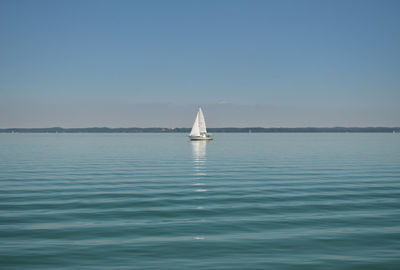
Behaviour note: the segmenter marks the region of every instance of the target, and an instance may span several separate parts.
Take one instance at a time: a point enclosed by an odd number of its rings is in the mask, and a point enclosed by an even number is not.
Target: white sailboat
[[[197,114],[191,131],[189,136],[190,140],[212,140],[211,136],[207,133],[205,120],[204,117],[201,107],[200,106]]]

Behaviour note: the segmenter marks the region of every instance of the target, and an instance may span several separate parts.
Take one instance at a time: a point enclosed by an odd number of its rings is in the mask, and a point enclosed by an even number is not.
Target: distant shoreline
[[[254,127],[242,128],[226,127],[224,128],[208,128],[207,130],[212,133],[287,133],[345,133],[349,132],[354,133],[394,133],[392,132],[400,133],[400,127],[313,127],[291,128],[270,128]],[[131,128],[110,128],[104,127],[82,128],[69,128],[54,127],[50,128],[14,128],[0,129],[0,133],[186,133],[190,132],[191,128],[139,128],[135,127]]]

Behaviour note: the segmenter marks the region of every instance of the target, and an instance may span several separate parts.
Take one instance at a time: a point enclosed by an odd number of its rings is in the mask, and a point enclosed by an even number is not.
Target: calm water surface
[[[254,134],[214,134],[215,140],[210,142],[189,142],[185,134],[0,134],[0,269],[352,269],[400,269],[400,134],[268,134]]]

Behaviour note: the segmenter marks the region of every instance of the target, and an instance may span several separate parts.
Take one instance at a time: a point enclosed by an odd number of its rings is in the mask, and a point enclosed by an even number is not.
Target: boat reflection
[[[194,171],[194,175],[196,176],[207,175],[206,170],[206,163],[207,159],[206,150],[207,141],[203,141],[199,140],[201,141],[191,141],[192,153]]]
[[[206,150],[207,140],[200,140],[198,141],[190,141],[192,150],[193,170],[193,177],[195,182],[193,183],[194,187],[194,191],[198,195],[192,196],[199,205],[195,209],[200,212],[196,215],[202,220],[204,220],[204,217],[201,211],[205,211],[205,205],[207,205],[207,187],[205,179],[207,175],[207,155]],[[200,241],[205,239],[206,231],[197,231],[193,238],[195,240]]]

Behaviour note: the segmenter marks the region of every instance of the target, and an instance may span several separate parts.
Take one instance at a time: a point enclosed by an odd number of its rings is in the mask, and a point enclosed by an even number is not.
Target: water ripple
[[[398,253],[400,249],[400,143],[398,137],[384,134],[216,134],[213,142],[189,142],[183,134],[168,135],[162,134],[76,134],[57,136],[50,134],[0,134],[0,265],[3,269],[202,269],[397,269],[400,264]]]

